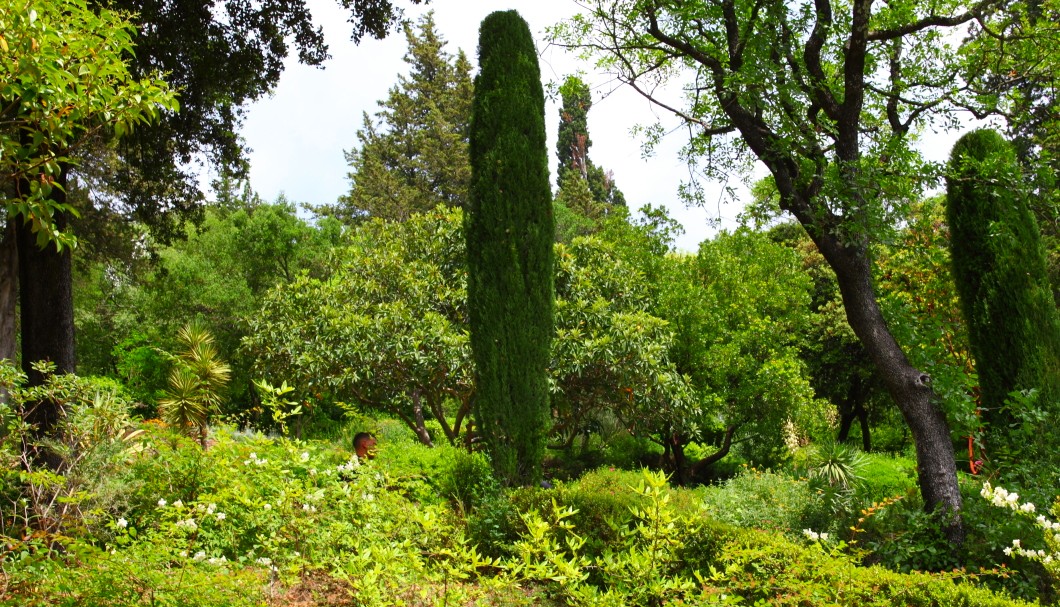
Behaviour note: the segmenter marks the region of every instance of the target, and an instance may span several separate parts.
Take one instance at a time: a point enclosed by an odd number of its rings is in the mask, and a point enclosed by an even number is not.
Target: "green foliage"
[[[237,350],[248,329],[247,319],[254,316],[268,290],[306,273],[320,275],[325,259],[338,240],[336,220],[322,220],[313,226],[298,216],[294,205],[283,200],[264,204],[250,196],[208,209],[201,225],[187,224],[187,239],[156,249],[157,256],[152,262],[143,246],[153,243],[144,233],[129,258],[89,263],[75,270],[75,320],[78,351],[94,354],[87,359],[79,358],[79,372],[119,375],[144,407],[141,412],[150,416],[165,386],[169,365],[159,351],[174,351],[180,347],[175,338],[184,325],[199,321],[214,337],[219,356],[232,364],[229,399],[225,404],[225,414],[244,414],[253,400],[250,361]]]
[[[295,401],[290,400],[286,397],[295,390],[284,381],[280,386],[273,386],[266,381],[262,380],[253,382],[259,393],[263,408],[270,413],[271,423],[276,425],[280,430],[281,435],[288,435],[287,419],[302,414],[302,406]]]
[[[664,474],[644,471],[642,483],[631,491],[643,502],[643,506],[629,509],[633,525],[621,529],[617,542],[600,556],[590,558],[580,553],[586,541],[570,519],[577,513],[573,508],[560,506],[554,500],[548,520],[535,511],[523,516],[527,531],[514,546],[515,555],[503,565],[515,578],[550,583],[569,605],[659,605],[696,596],[698,585],[691,578],[677,574],[685,537],[696,534],[696,526],[675,511],[671,504]],[[694,602],[690,604],[715,604]]]
[[[625,197],[615,185],[612,174],[595,165],[587,154],[592,143],[588,134],[587,115],[592,105],[591,90],[579,76],[568,76],[559,87],[562,103],[556,147],[559,162],[557,168],[557,202],[592,224],[599,221],[605,215],[614,211],[614,207],[625,207]],[[557,217],[557,226],[561,225]]]
[[[465,216],[468,268],[468,308],[477,387],[475,412],[478,429],[487,442],[495,469],[505,484],[534,484],[540,479],[549,415],[547,370],[553,327],[553,240],[555,231],[548,172],[544,118],[544,98],[536,49],[527,23],[514,11],[492,13],[481,23],[479,39],[479,73],[476,77],[470,136],[471,178],[469,205]]]
[[[826,554],[816,546],[801,547],[781,537],[752,532],[740,532],[732,535],[718,555],[709,562],[710,571],[715,572],[716,585],[751,604],[788,605],[815,605],[819,604],[881,607],[899,605],[931,607],[936,605],[997,606],[1011,606],[1027,604],[977,587],[973,582],[979,577],[974,574],[961,574],[935,576],[919,573],[900,574],[878,567],[859,567],[846,558]]]
[[[218,412],[223,398],[223,391],[229,381],[231,368],[219,358],[212,335],[200,325],[192,323],[182,328],[178,336],[182,350],[174,357],[168,380],[169,385],[164,398],[159,400],[159,413],[166,423],[189,436],[197,434],[201,443],[205,446],[207,426],[210,416]]]
[[[3,472],[0,477],[0,536],[7,538],[20,550],[50,549],[50,543],[76,532],[98,532],[104,523],[103,515],[107,510],[120,507],[131,498],[131,490],[124,473],[127,463],[139,450],[128,410],[130,402],[121,387],[109,379],[81,378],[71,374],[54,374],[54,368],[40,363],[36,368],[46,376],[41,386],[26,387],[26,376],[6,361],[0,361],[0,386],[7,396],[0,404],[0,461]],[[48,439],[39,439],[25,420],[28,411],[44,399],[54,403],[59,413],[55,430]],[[60,463],[56,469],[47,467],[39,456],[47,452],[57,455]]]
[[[31,225],[39,247],[53,241],[59,249],[75,244],[69,233],[62,233],[53,216],[72,212],[72,207],[53,201],[52,192],[63,168],[75,162],[74,151],[88,140],[112,134],[117,137],[178,107],[174,92],[155,73],[138,79],[131,73],[126,59],[133,54],[133,28],[125,15],[111,10],[90,8],[84,0],[29,1],[5,0],[0,6],[0,50],[5,58],[0,64],[0,99],[4,126],[0,131],[0,174],[4,181],[18,182],[14,193],[5,188],[3,201],[8,215]]]
[[[244,351],[254,357],[257,376],[286,379],[299,399],[331,399],[350,402],[359,408],[387,412],[406,423],[426,445],[433,442],[426,429],[427,415],[442,424],[444,440],[455,441],[463,432],[473,390],[471,359],[467,333],[464,257],[459,210],[440,208],[426,215],[415,215],[400,224],[373,220],[358,225],[349,235],[350,246],[336,252],[336,265],[331,275],[320,279],[305,275],[267,295],[261,311],[250,321],[250,332],[243,342]]]
[[[669,489],[665,474],[601,469],[551,489],[521,488],[501,494],[484,457],[447,447],[427,449],[398,423],[357,421],[382,438],[377,459],[358,462],[346,448],[219,429],[209,450],[155,422],[130,435],[124,404],[87,405],[86,396],[113,389],[113,383],[57,375],[49,386],[23,391],[15,368],[0,366],[13,403],[45,392],[67,400],[68,445],[110,445],[107,460],[96,459],[60,482],[79,482],[79,494],[52,503],[81,505],[82,517],[63,517],[68,525],[55,533],[41,534],[5,527],[3,606],[48,605],[208,604],[238,607],[313,599],[324,604],[383,605],[436,604],[533,606],[556,605],[724,605],[736,603],[870,605],[1020,605],[977,587],[994,579],[968,573],[902,575],[875,567],[859,567],[835,551],[828,555],[820,545],[797,545],[765,532],[739,530],[701,515],[698,492]],[[464,540],[460,519],[438,492],[447,484],[471,499],[468,537],[502,539],[504,544],[476,547]],[[972,510],[985,527],[997,524],[999,545],[976,536],[965,551],[984,553],[1011,545],[1011,529]],[[0,408],[7,433],[2,435],[0,454],[19,456],[17,429],[20,417],[5,405]],[[4,496],[31,486],[14,480],[23,468],[5,465]],[[887,539],[904,546],[913,535],[898,526]],[[1023,586],[1007,585],[1034,597],[1033,577],[1022,577]],[[774,480],[768,492],[785,501],[788,496]],[[119,499],[98,489],[116,484],[122,488]],[[4,525],[18,508],[0,507]],[[982,508],[1008,514],[980,499]],[[482,556],[495,549],[499,559]]]
[[[398,85],[390,89],[387,99],[379,102],[381,109],[372,119],[365,113],[362,128],[358,132],[359,147],[345,154],[352,171],[347,175],[351,182],[350,192],[342,197],[333,213],[348,223],[369,217],[405,221],[413,214],[429,212],[437,206],[466,207],[471,169],[468,157],[468,137],[472,95],[471,64],[461,50],[455,57],[444,51],[445,41],[437,31],[432,12],[428,12],[416,25],[404,25],[408,48],[404,61],[411,67],[409,76],[398,76]]]
[[[908,458],[891,456],[884,454],[865,454],[865,460],[861,469],[862,482],[859,488],[859,496],[870,502],[878,502],[887,498],[898,496],[910,497],[916,490],[916,470],[915,461]]]
[[[1029,462],[1059,453],[1049,433],[1025,434],[1018,419],[1028,414],[1029,400],[1007,401],[1013,391],[1039,389],[1042,395],[1037,407],[1043,417],[1031,423],[1055,424],[1060,413],[1060,321],[1045,268],[1045,260],[1038,228],[1027,207],[1021,173],[1010,145],[994,131],[982,130],[967,134],[953,147],[947,184],[947,217],[951,231],[950,244],[954,275],[976,365],[982,398],[982,416],[986,429],[986,453],[993,467],[1029,489],[1032,482],[1020,477],[1031,470],[1011,470]],[[1040,469],[1039,462],[1030,466]]]
[[[470,452],[455,448],[452,453],[450,463],[438,481],[440,493],[452,501],[458,512],[470,513],[481,506],[499,497],[501,488],[493,474],[493,469],[488,457],[480,452]]]
[[[807,483],[776,472],[746,468],[724,484],[705,488],[704,503],[707,514],[714,519],[739,527],[763,530],[786,535],[793,539],[802,538],[802,530],[809,528],[820,532],[834,530],[835,520],[822,497]]]
[[[75,541],[66,546],[68,553],[66,559],[45,560],[28,557],[10,563],[7,592],[0,596],[0,605],[14,607],[74,607],[84,605],[112,606],[143,605],[146,597],[156,605],[208,605],[220,607],[254,607],[262,605],[266,595],[265,583],[267,576],[264,570],[215,565],[204,560],[196,561],[184,558],[175,547],[160,543],[135,543],[119,551],[109,552],[89,542]]]
[[[577,238],[568,246],[556,245],[556,275],[555,330],[550,368],[554,417],[553,436],[569,449],[577,436],[590,432],[602,434],[606,425],[617,425],[641,435],[657,436],[660,427],[693,418],[693,399],[687,380],[679,374],[668,358],[672,335],[665,321],[651,314],[652,302],[647,280],[620,245],[598,237]],[[606,438],[617,438],[612,431]]]

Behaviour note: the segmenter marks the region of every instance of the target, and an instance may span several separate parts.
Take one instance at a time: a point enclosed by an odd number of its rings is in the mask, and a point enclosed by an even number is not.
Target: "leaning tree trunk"
[[[959,514],[962,502],[956,475],[956,462],[947,421],[934,396],[929,376],[912,365],[891,333],[878,305],[872,283],[871,266],[866,246],[862,245],[844,245],[835,235],[817,233],[810,233],[821,252],[835,272],[850,326],[866,349],[884,383],[900,410],[913,435],[916,451],[920,490],[927,510],[940,513],[943,517],[948,539],[955,544],[963,543],[964,533]]]

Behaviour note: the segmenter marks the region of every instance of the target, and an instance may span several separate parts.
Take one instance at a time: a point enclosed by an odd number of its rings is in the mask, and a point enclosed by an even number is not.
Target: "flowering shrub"
[[[1037,508],[1032,502],[1021,502],[1018,493],[1008,491],[1002,487],[994,487],[987,481],[980,492],[981,496],[995,506],[1008,509],[1021,516],[1028,518],[1034,517],[1035,522],[1040,531],[1045,548],[1029,548],[1024,546],[1020,538],[1013,539],[1011,546],[1004,548],[1003,552],[1006,556],[1017,555],[1042,563],[1054,578],[1060,577],[1060,522],[1051,520],[1043,514],[1035,515]],[[1060,514],[1060,499],[1052,507],[1053,516]]]

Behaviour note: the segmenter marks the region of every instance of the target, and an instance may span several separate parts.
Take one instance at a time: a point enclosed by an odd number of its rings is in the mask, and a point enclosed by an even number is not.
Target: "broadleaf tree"
[[[66,230],[69,217],[74,211],[65,199],[66,177],[80,147],[96,137],[125,135],[134,128],[177,108],[176,95],[155,73],[138,77],[131,73],[125,59],[133,53],[132,26],[123,15],[105,9],[94,13],[83,0],[35,1],[6,0],[0,4],[0,147],[0,174],[4,180],[3,197],[7,219],[14,224],[14,237],[17,244],[21,309],[22,363],[33,386],[45,380],[32,364],[49,359],[61,373],[74,372],[73,304],[71,286],[71,239]],[[41,433],[47,433],[58,420],[58,404],[44,401],[29,416]],[[12,274],[6,271],[9,287]]]
[[[548,365],[553,327],[553,241],[555,231],[550,190],[544,116],[544,94],[535,44],[526,21],[515,11],[499,11],[486,16],[479,29],[479,73],[476,77],[470,134],[471,182],[465,225],[468,265],[468,306],[477,386],[475,412],[478,428],[488,444],[495,471],[506,484],[534,484],[540,479],[549,419]]]
[[[959,63],[947,38],[956,26],[972,21],[995,3],[991,0],[970,4],[953,1],[925,4],[905,0],[883,4],[866,0],[838,3],[830,1],[729,0],[673,3],[656,0],[592,0],[581,3],[585,12],[552,30],[554,41],[582,50],[604,68],[686,124],[690,138],[683,155],[707,176],[721,176],[759,160],[773,176],[781,208],[799,221],[835,272],[849,322],[909,425],[916,444],[919,484],[926,508],[943,516],[948,537],[958,545],[964,536],[959,514],[962,504],[947,418],[934,401],[930,375],[913,366],[887,327],[873,284],[871,242],[891,223],[894,205],[916,198],[918,182],[908,177],[924,171],[911,145],[915,129],[943,113],[935,112],[960,92]],[[669,98],[664,83],[683,77],[685,98]],[[703,200],[694,182],[684,192]]]

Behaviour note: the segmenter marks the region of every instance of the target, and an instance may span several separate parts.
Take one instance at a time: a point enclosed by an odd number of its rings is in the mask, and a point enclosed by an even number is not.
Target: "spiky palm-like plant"
[[[183,327],[177,335],[184,348],[174,359],[174,366],[169,375],[166,396],[159,401],[159,410],[166,423],[189,436],[196,437],[205,446],[206,430],[210,415],[218,410],[222,401],[222,391],[229,381],[231,369],[219,356],[214,345],[214,339],[207,329],[196,323],[192,323]]]

